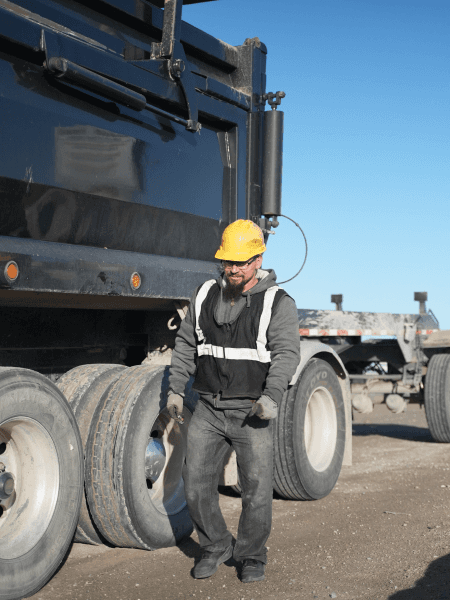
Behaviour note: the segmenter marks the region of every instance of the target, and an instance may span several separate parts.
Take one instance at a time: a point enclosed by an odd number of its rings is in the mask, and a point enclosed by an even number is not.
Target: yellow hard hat
[[[223,232],[221,245],[214,257],[221,260],[238,261],[246,261],[256,255],[263,253],[266,249],[262,230],[253,221],[240,219],[227,226]]]

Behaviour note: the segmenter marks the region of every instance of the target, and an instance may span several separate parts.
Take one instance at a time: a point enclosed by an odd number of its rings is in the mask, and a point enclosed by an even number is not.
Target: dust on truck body
[[[284,94],[265,92],[266,47],[255,37],[234,48],[181,20],[182,0],[11,1],[0,0],[0,102],[2,115],[0,177],[0,302],[2,309],[0,357],[0,599],[12,600],[32,594],[45,584],[61,562],[75,533],[75,541],[152,550],[174,544],[192,531],[181,477],[187,429],[197,398],[188,385],[184,426],[170,419],[166,410],[167,368],[176,332],[194,288],[218,273],[214,255],[226,225],[238,218],[253,219],[268,233],[274,217],[281,213],[281,168],[283,113],[277,108]],[[345,452],[349,458],[349,386],[343,363],[333,350],[319,343],[302,350],[302,361],[281,404],[276,428],[274,488],[286,498],[311,499],[323,497],[335,486]],[[239,486],[232,456],[224,470],[224,483]]]

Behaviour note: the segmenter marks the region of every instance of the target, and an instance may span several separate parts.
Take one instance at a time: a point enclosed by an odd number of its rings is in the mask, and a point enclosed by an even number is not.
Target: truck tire
[[[114,546],[139,548],[151,550],[174,545],[192,532],[192,525],[185,500],[182,470],[185,459],[187,430],[197,397],[188,387],[185,395],[184,424],[180,425],[170,418],[166,408],[168,381],[168,367],[154,367],[141,365],[127,369],[103,397],[96,409],[86,447],[86,490],[89,509],[99,531],[106,540]]]
[[[30,370],[18,368],[0,368],[0,458],[2,472],[0,478],[3,498],[0,511],[0,600],[15,600],[34,594],[51,578],[66,554],[77,524],[83,489],[83,459],[81,439],[75,419],[65,398],[55,385],[43,376]]]
[[[274,443],[274,489],[282,496],[289,499],[312,500],[324,497],[331,492],[339,476],[343,459],[345,443],[345,418],[344,403],[341,389],[336,373],[328,363],[321,359],[313,358],[306,366],[298,381],[284,396],[279,406]]]
[[[425,408],[426,416],[430,432],[435,441],[446,443],[450,442],[450,354],[438,354],[432,356],[428,366],[425,383]]]
[[[57,385],[68,401],[76,419],[80,432],[83,448],[85,448],[95,410],[102,396],[115,382],[120,376],[126,367],[121,365],[95,364],[91,365],[84,365],[71,369],[58,380]],[[75,534],[75,541],[95,545],[102,545],[104,541],[95,526],[90,516],[85,494],[83,494],[78,523]]]

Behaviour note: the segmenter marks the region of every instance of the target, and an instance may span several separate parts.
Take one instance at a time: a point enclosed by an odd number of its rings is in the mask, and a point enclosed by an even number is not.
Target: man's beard
[[[223,298],[226,300],[233,300],[241,296],[244,288],[247,282],[246,282],[244,277],[238,282],[233,282],[229,280],[227,276],[225,278],[226,285],[223,289]]]

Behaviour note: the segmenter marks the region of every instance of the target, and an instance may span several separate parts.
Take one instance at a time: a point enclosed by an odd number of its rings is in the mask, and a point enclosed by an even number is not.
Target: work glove
[[[183,416],[183,398],[181,395],[174,393],[170,393],[168,397],[167,404],[167,409],[171,418],[181,423],[184,421]]]
[[[248,416],[252,416],[255,415],[261,419],[268,420],[276,418],[277,414],[277,406],[276,402],[266,395],[262,395],[253,405],[250,411]]]

